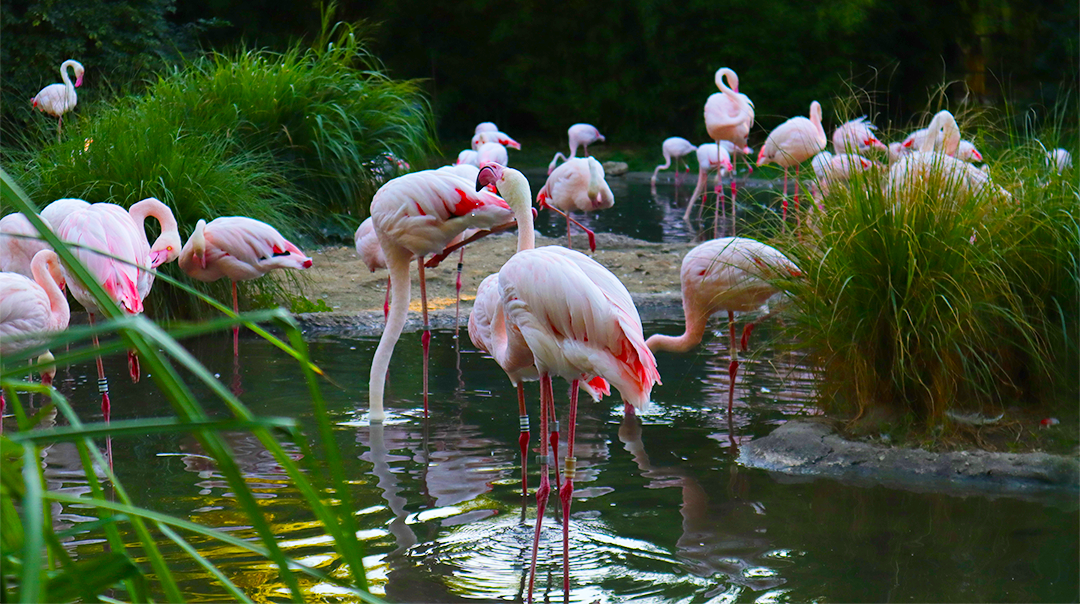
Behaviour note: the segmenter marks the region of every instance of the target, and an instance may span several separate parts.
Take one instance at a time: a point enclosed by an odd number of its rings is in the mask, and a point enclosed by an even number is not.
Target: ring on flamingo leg
[[[729,333],[730,339],[729,344],[731,356],[731,362],[729,366],[729,378],[730,376],[728,415],[731,415],[733,407],[734,388],[736,376],[739,364],[735,338],[735,321],[733,311],[728,310],[729,326]]]
[[[424,265],[424,256],[418,256],[418,268],[422,307],[423,329],[422,341],[423,357],[423,394],[424,416],[426,419],[429,415],[428,404],[428,370],[430,340],[431,338],[426,295],[426,283]]]
[[[522,457],[522,488],[523,496],[527,495],[527,467],[528,445],[530,438],[530,433],[529,418],[525,406],[523,382],[519,382],[517,387],[519,410],[519,424],[520,428],[519,441],[519,445]]]
[[[574,454],[574,443],[576,422],[579,380],[575,379],[571,381],[570,408],[568,422],[569,427],[567,455],[565,459],[565,472],[562,485],[559,491],[563,514],[563,551],[564,589],[564,598],[569,599],[569,543],[568,539],[569,527],[569,517],[573,488],[573,482],[576,471],[576,458]]]
[[[538,547],[542,521],[550,491],[550,482],[548,476],[548,459],[546,453],[548,438],[547,396],[551,393],[551,379],[549,375],[543,373],[540,377],[541,402],[540,407],[540,448],[541,454],[538,460],[540,467],[540,483],[536,494],[537,500],[537,512],[534,538],[532,547],[527,600],[531,604],[535,581]]]
[[[105,423],[108,423],[110,419],[111,405],[108,392],[108,383],[105,377],[102,360],[99,353],[96,359],[98,374],[98,389],[102,396],[102,402],[101,407]],[[95,331],[92,337],[95,350],[99,350],[99,344],[97,335]],[[89,322],[92,329],[94,326],[94,313],[89,313]]]

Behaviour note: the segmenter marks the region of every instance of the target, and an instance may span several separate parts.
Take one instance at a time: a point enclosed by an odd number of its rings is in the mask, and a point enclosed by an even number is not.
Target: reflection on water
[[[729,422],[726,412],[728,382],[725,325],[719,319],[700,347],[688,355],[663,354],[658,360],[663,381],[647,414],[625,418],[618,398],[581,404],[576,448],[580,469],[571,522],[571,601],[996,601],[1075,601],[1080,580],[1080,514],[1075,503],[917,493],[879,487],[855,488],[832,481],[785,478],[735,465],[738,445],[762,436],[791,417],[817,413],[808,402],[814,378],[798,354],[774,350],[775,319],[767,319],[755,332],[737,378],[734,413]],[[373,591],[395,601],[521,600],[536,509],[531,494],[523,511],[520,483],[516,393],[497,366],[450,330],[433,333],[430,420],[422,420],[420,347],[400,345],[395,352],[395,373],[387,388],[388,422],[371,426],[366,420],[366,374],[378,339],[324,336],[309,341],[313,358],[343,390],[324,387],[350,485]],[[253,537],[217,469],[191,437],[157,434],[113,440],[115,470],[139,504],[210,526],[227,527],[240,538]],[[234,369],[230,333],[185,342],[194,355],[224,382],[242,383],[242,398],[257,414],[294,417],[308,435],[314,430],[303,378],[294,363],[265,342],[245,338],[240,366]],[[284,472],[256,439],[239,432],[224,435],[287,554],[341,578],[348,575]],[[270,564],[228,546],[192,537],[193,546],[220,557],[225,572],[259,601],[288,597]],[[561,522],[551,505],[543,524],[538,564],[537,599],[561,600]],[[148,379],[137,385],[115,380],[113,418],[168,416],[168,407]],[[50,488],[78,494],[89,492],[73,446],[56,443],[43,451],[42,461]],[[60,369],[57,383],[86,421],[100,420],[92,363]],[[202,569],[189,562],[179,562],[182,589],[193,601],[222,601],[227,596]],[[101,527],[90,527],[65,543],[76,559],[103,551]],[[638,227],[660,239],[681,236],[670,216],[682,212],[667,202],[657,205],[656,223]],[[52,518],[58,527],[88,526],[95,519],[77,506],[55,507]],[[340,601],[332,585],[309,585],[312,600]],[[677,331],[678,322],[647,323],[645,333]],[[123,375],[125,357],[105,358],[107,373]],[[533,383],[525,390],[534,418],[534,442],[537,389]],[[555,387],[559,412],[566,413],[566,386]],[[173,543],[161,543],[165,555],[184,560]],[[211,402],[210,412],[225,417],[224,407]],[[537,484],[535,462],[529,484]]]

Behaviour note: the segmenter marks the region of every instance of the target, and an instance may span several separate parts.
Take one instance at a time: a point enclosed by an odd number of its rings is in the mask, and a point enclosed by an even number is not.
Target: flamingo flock
[[[410,172],[384,182],[371,200],[370,215],[355,232],[356,251],[370,270],[389,269],[383,330],[368,372],[368,419],[374,427],[386,420],[385,387],[392,356],[405,324],[411,297],[411,263],[416,260],[423,322],[423,410],[428,417],[428,361],[431,341],[425,271],[460,248],[457,286],[459,301],[464,246],[491,232],[517,227],[517,251],[478,285],[467,329],[474,346],[490,355],[517,390],[523,494],[527,493],[527,460],[531,431],[523,383],[539,381],[539,484],[527,596],[532,601],[541,528],[551,489],[549,475],[553,467],[562,511],[563,591],[569,593],[569,517],[576,472],[574,445],[579,391],[596,401],[618,391],[627,414],[645,411],[660,377],[654,352],[688,352],[700,343],[711,315],[727,312],[730,352],[728,414],[732,414],[740,348],[745,352],[754,323],[748,323],[737,341],[735,314],[761,310],[778,292],[777,279],[800,278],[803,272],[780,250],[750,238],[735,236],[735,163],[755,152],[748,145],[755,118],[754,103],[740,90],[737,72],[724,66],[713,75],[718,90],[704,102],[704,126],[711,142],[695,145],[680,136],[663,141],[664,164],[656,166],[651,179],[694,152],[700,173],[683,218],[689,221],[694,203],[705,192],[709,173],[715,170],[718,224],[725,176],[731,177],[731,236],[709,240],[690,250],[682,260],[680,279],[685,328],[682,336],[644,335],[639,313],[624,283],[600,263],[571,247],[571,222],[584,229],[595,252],[595,234],[570,217],[570,211],[589,212],[613,207],[614,197],[602,164],[588,153],[588,145],[606,141],[595,126],[579,122],[568,129],[569,156],[557,152],[548,167],[548,178],[535,197],[537,206],[565,213],[568,245],[535,247],[533,196],[526,176],[510,166],[508,149],[520,150],[521,145],[489,121],[477,125],[469,147],[459,152],[455,166]],[[310,258],[269,224],[239,216],[199,220],[183,246],[178,223],[168,205],[150,197],[129,207],[71,199],[57,199],[41,212],[46,227],[74,246],[72,251],[118,308],[129,315],[142,313],[158,267],[175,260],[186,274],[199,281],[231,280],[233,311],[238,311],[237,282],[261,277],[274,269],[302,270],[313,266]],[[947,111],[938,112],[927,127],[890,146],[877,139],[875,126],[864,118],[848,121],[834,130],[829,151],[820,102],[810,102],[808,117],[793,117],[771,130],[756,156],[756,165],[776,164],[785,170],[781,223],[787,228],[788,169],[795,170],[794,214],[799,229],[799,166],[810,161],[816,178],[810,189],[818,207],[834,187],[880,165],[865,156],[879,152],[890,157],[886,183],[891,191],[944,177],[962,192],[1010,195],[971,163],[984,160],[973,144],[962,139],[955,118]],[[38,344],[69,324],[65,286],[87,311],[92,325],[102,310],[87,286],[71,276],[26,217],[14,213],[0,220],[0,353],[9,354]],[[59,119],[74,107],[84,68],[73,60],[61,66],[62,83],[44,88],[34,100],[34,106]],[[553,383],[555,376],[569,382],[566,453],[560,481]],[[1047,152],[1046,163],[1058,172],[1071,168],[1071,158],[1063,148]],[[111,405],[101,358],[96,360],[103,415],[108,422]],[[150,244],[144,222],[152,216],[159,223],[161,235]],[[139,379],[138,360],[129,356],[131,379]],[[239,356],[238,327],[233,330],[234,355]]]

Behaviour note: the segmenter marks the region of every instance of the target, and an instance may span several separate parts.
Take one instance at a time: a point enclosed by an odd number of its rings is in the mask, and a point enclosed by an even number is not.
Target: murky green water
[[[963,497],[782,477],[736,465],[737,447],[793,417],[817,412],[808,403],[813,381],[796,356],[769,348],[776,326],[767,321],[756,330],[738,378],[732,422],[727,422],[727,345],[721,322],[694,354],[659,356],[663,385],[655,388],[652,409],[638,417],[624,418],[618,397],[580,405],[576,449],[580,469],[570,521],[572,601],[583,602],[694,602],[1077,601],[1080,588],[1080,505],[1068,497]],[[393,601],[521,600],[535,515],[535,499],[521,497],[516,394],[498,367],[463,339],[459,355],[452,332],[439,331],[432,340],[431,419],[422,419],[419,334],[406,334],[397,347],[387,390],[388,422],[375,428],[366,423],[368,370],[378,338],[310,335],[312,356],[344,390],[324,387],[351,483],[373,591]],[[192,438],[157,435],[113,440],[115,469],[138,504],[207,525],[233,528],[238,536],[249,536],[226,484]],[[185,342],[199,360],[242,391],[242,399],[258,414],[295,417],[312,434],[312,411],[296,364],[262,341],[243,339],[240,369],[234,374],[230,333]],[[332,548],[281,469],[253,437],[229,435],[235,456],[261,501],[288,555],[340,575]],[[616,209],[588,218],[594,228],[654,241],[686,241],[694,235],[681,221],[682,205],[694,182],[687,177],[677,195],[671,186],[652,196],[646,182],[617,193]],[[169,415],[150,379],[134,386],[126,381],[126,358],[107,358],[115,419]],[[193,542],[223,559],[226,573],[259,600],[284,600],[288,597],[269,565],[215,543]],[[540,548],[537,595],[539,601],[562,601],[561,523],[550,504]],[[60,369],[56,381],[87,421],[101,419],[92,363]],[[51,488],[77,493],[88,491],[73,448],[56,445],[45,451],[44,463]],[[182,568],[182,589],[194,601],[221,601],[229,598],[194,564]],[[87,530],[68,544],[76,558],[102,550],[101,531]],[[75,506],[54,510],[54,517],[66,527],[93,520]],[[312,599],[337,600],[332,585],[308,585]],[[645,324],[645,334],[678,332],[678,322]],[[526,389],[537,437],[536,383]],[[565,385],[556,383],[557,408],[564,415],[567,401]],[[740,207],[740,218],[773,215],[759,207]],[[561,235],[564,222],[540,223],[546,234]],[[530,461],[530,486],[537,484],[535,459]],[[178,560],[184,559],[169,542],[162,548]]]

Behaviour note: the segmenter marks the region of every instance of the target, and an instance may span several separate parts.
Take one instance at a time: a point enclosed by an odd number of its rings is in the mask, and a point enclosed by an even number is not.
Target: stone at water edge
[[[628,171],[628,164],[625,162],[611,161],[607,161],[602,164],[605,172],[605,176],[620,176],[625,175]]]

